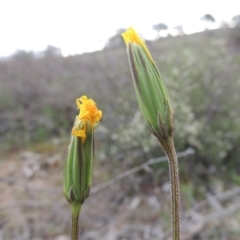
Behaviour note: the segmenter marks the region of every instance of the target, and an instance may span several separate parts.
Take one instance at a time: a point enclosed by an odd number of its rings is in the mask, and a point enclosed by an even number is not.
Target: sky
[[[211,13],[218,23],[222,21],[230,21],[234,15],[240,14],[240,1],[236,0],[167,0],[84,0],[0,0],[0,56],[7,56],[13,53],[17,50],[36,51],[42,51],[49,45],[60,48],[65,56],[98,50],[102,48],[110,36],[114,35],[117,29],[132,26],[147,39],[153,38],[157,34],[151,29],[152,25],[161,22],[166,23],[170,28],[182,24],[187,33],[203,30],[203,25],[199,20],[205,13]]]

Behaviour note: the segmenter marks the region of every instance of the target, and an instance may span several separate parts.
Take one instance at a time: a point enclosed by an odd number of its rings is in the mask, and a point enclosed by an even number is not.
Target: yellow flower
[[[131,27],[124,33],[122,33],[122,36],[124,40],[126,45],[128,45],[130,43],[135,43],[143,47],[144,50],[147,55],[154,64],[154,61],[149,51],[147,46],[144,41],[143,41],[132,27]]]
[[[86,137],[86,123],[87,119],[91,124],[91,127],[94,128],[97,123],[102,117],[102,111],[98,110],[96,104],[92,99],[88,99],[86,96],[82,96],[81,98],[76,99],[76,103],[80,111],[76,121],[72,130],[72,135],[79,137],[80,137],[83,139],[83,143]]]

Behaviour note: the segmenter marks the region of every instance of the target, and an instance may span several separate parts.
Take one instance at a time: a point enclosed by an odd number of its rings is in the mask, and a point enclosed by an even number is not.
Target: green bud
[[[76,119],[75,124],[78,128],[80,130],[85,128],[86,138],[83,143],[83,138],[76,136],[71,136],[71,138],[67,156],[64,173],[64,194],[67,200],[70,204],[75,205],[79,204],[82,205],[84,201],[88,198],[91,185],[92,181],[93,165],[93,153],[94,149],[93,134],[93,129],[90,120],[85,120],[84,124]]]
[[[141,40],[137,34],[133,29],[128,29],[123,35],[125,41],[127,45],[127,50],[132,77],[135,90],[139,106],[140,109],[145,119],[150,130],[160,141],[164,140],[173,135],[174,130],[173,115],[173,111],[170,98],[167,89],[157,68],[149,52],[145,43]]]
[[[72,134],[69,145],[68,150],[64,172],[64,194],[67,200],[71,205],[74,211],[79,210],[79,206],[88,198],[90,189],[92,182],[93,169],[94,149],[94,130],[97,124],[102,117],[102,111],[98,109],[96,103],[92,99],[88,99],[87,96],[83,96],[80,98],[76,99],[76,104],[80,110],[78,115],[75,120],[72,130]]]

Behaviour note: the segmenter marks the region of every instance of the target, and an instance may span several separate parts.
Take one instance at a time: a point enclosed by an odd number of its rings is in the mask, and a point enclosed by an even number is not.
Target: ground
[[[61,143],[52,144],[45,143],[32,146],[31,150],[12,151],[1,155],[0,166],[0,239],[35,240],[69,240],[71,222],[70,208],[62,193],[63,169],[67,145],[66,141]],[[105,187],[101,185],[114,177],[110,165],[105,162],[97,162],[95,166],[93,187],[89,199],[84,203],[80,218],[80,232],[82,240],[106,239],[111,240],[136,239],[170,239],[170,213],[170,190],[168,181],[159,187],[147,179],[143,181],[138,173],[133,174],[125,171],[125,178],[110,182]],[[239,210],[240,188],[236,187],[224,192],[219,182],[216,195],[206,195],[206,199],[200,202],[189,203],[188,192],[182,188],[182,239],[238,239],[240,219]],[[118,174],[122,173],[123,169],[119,168]]]

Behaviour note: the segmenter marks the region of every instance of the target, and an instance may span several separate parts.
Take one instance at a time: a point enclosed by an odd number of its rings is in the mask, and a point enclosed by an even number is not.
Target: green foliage
[[[2,145],[19,146],[36,141],[62,136],[69,137],[72,121],[77,113],[74,100],[84,94],[95,99],[99,107],[103,112],[103,119],[99,128],[96,133],[96,144],[98,144],[98,158],[103,161],[109,158],[113,162],[117,160],[122,161],[124,165],[134,166],[149,159],[164,154],[159,150],[158,141],[150,134],[138,109],[126,55],[125,48],[116,48],[83,55],[64,58],[47,54],[40,58],[35,58],[30,54],[19,54],[11,59],[0,63],[1,108],[0,117],[1,121],[0,130],[0,138]],[[238,106],[240,102],[240,57],[228,49],[228,37],[231,33],[231,29],[211,31],[212,34],[202,33],[187,36],[172,38],[147,44],[166,83],[172,100],[175,117],[175,134],[176,146],[178,151],[184,150],[191,145],[197,152],[193,159],[185,165],[180,160],[180,167],[190,175],[208,172],[214,166],[217,173],[226,175],[231,172],[240,172],[237,162],[239,154],[240,110]]]

